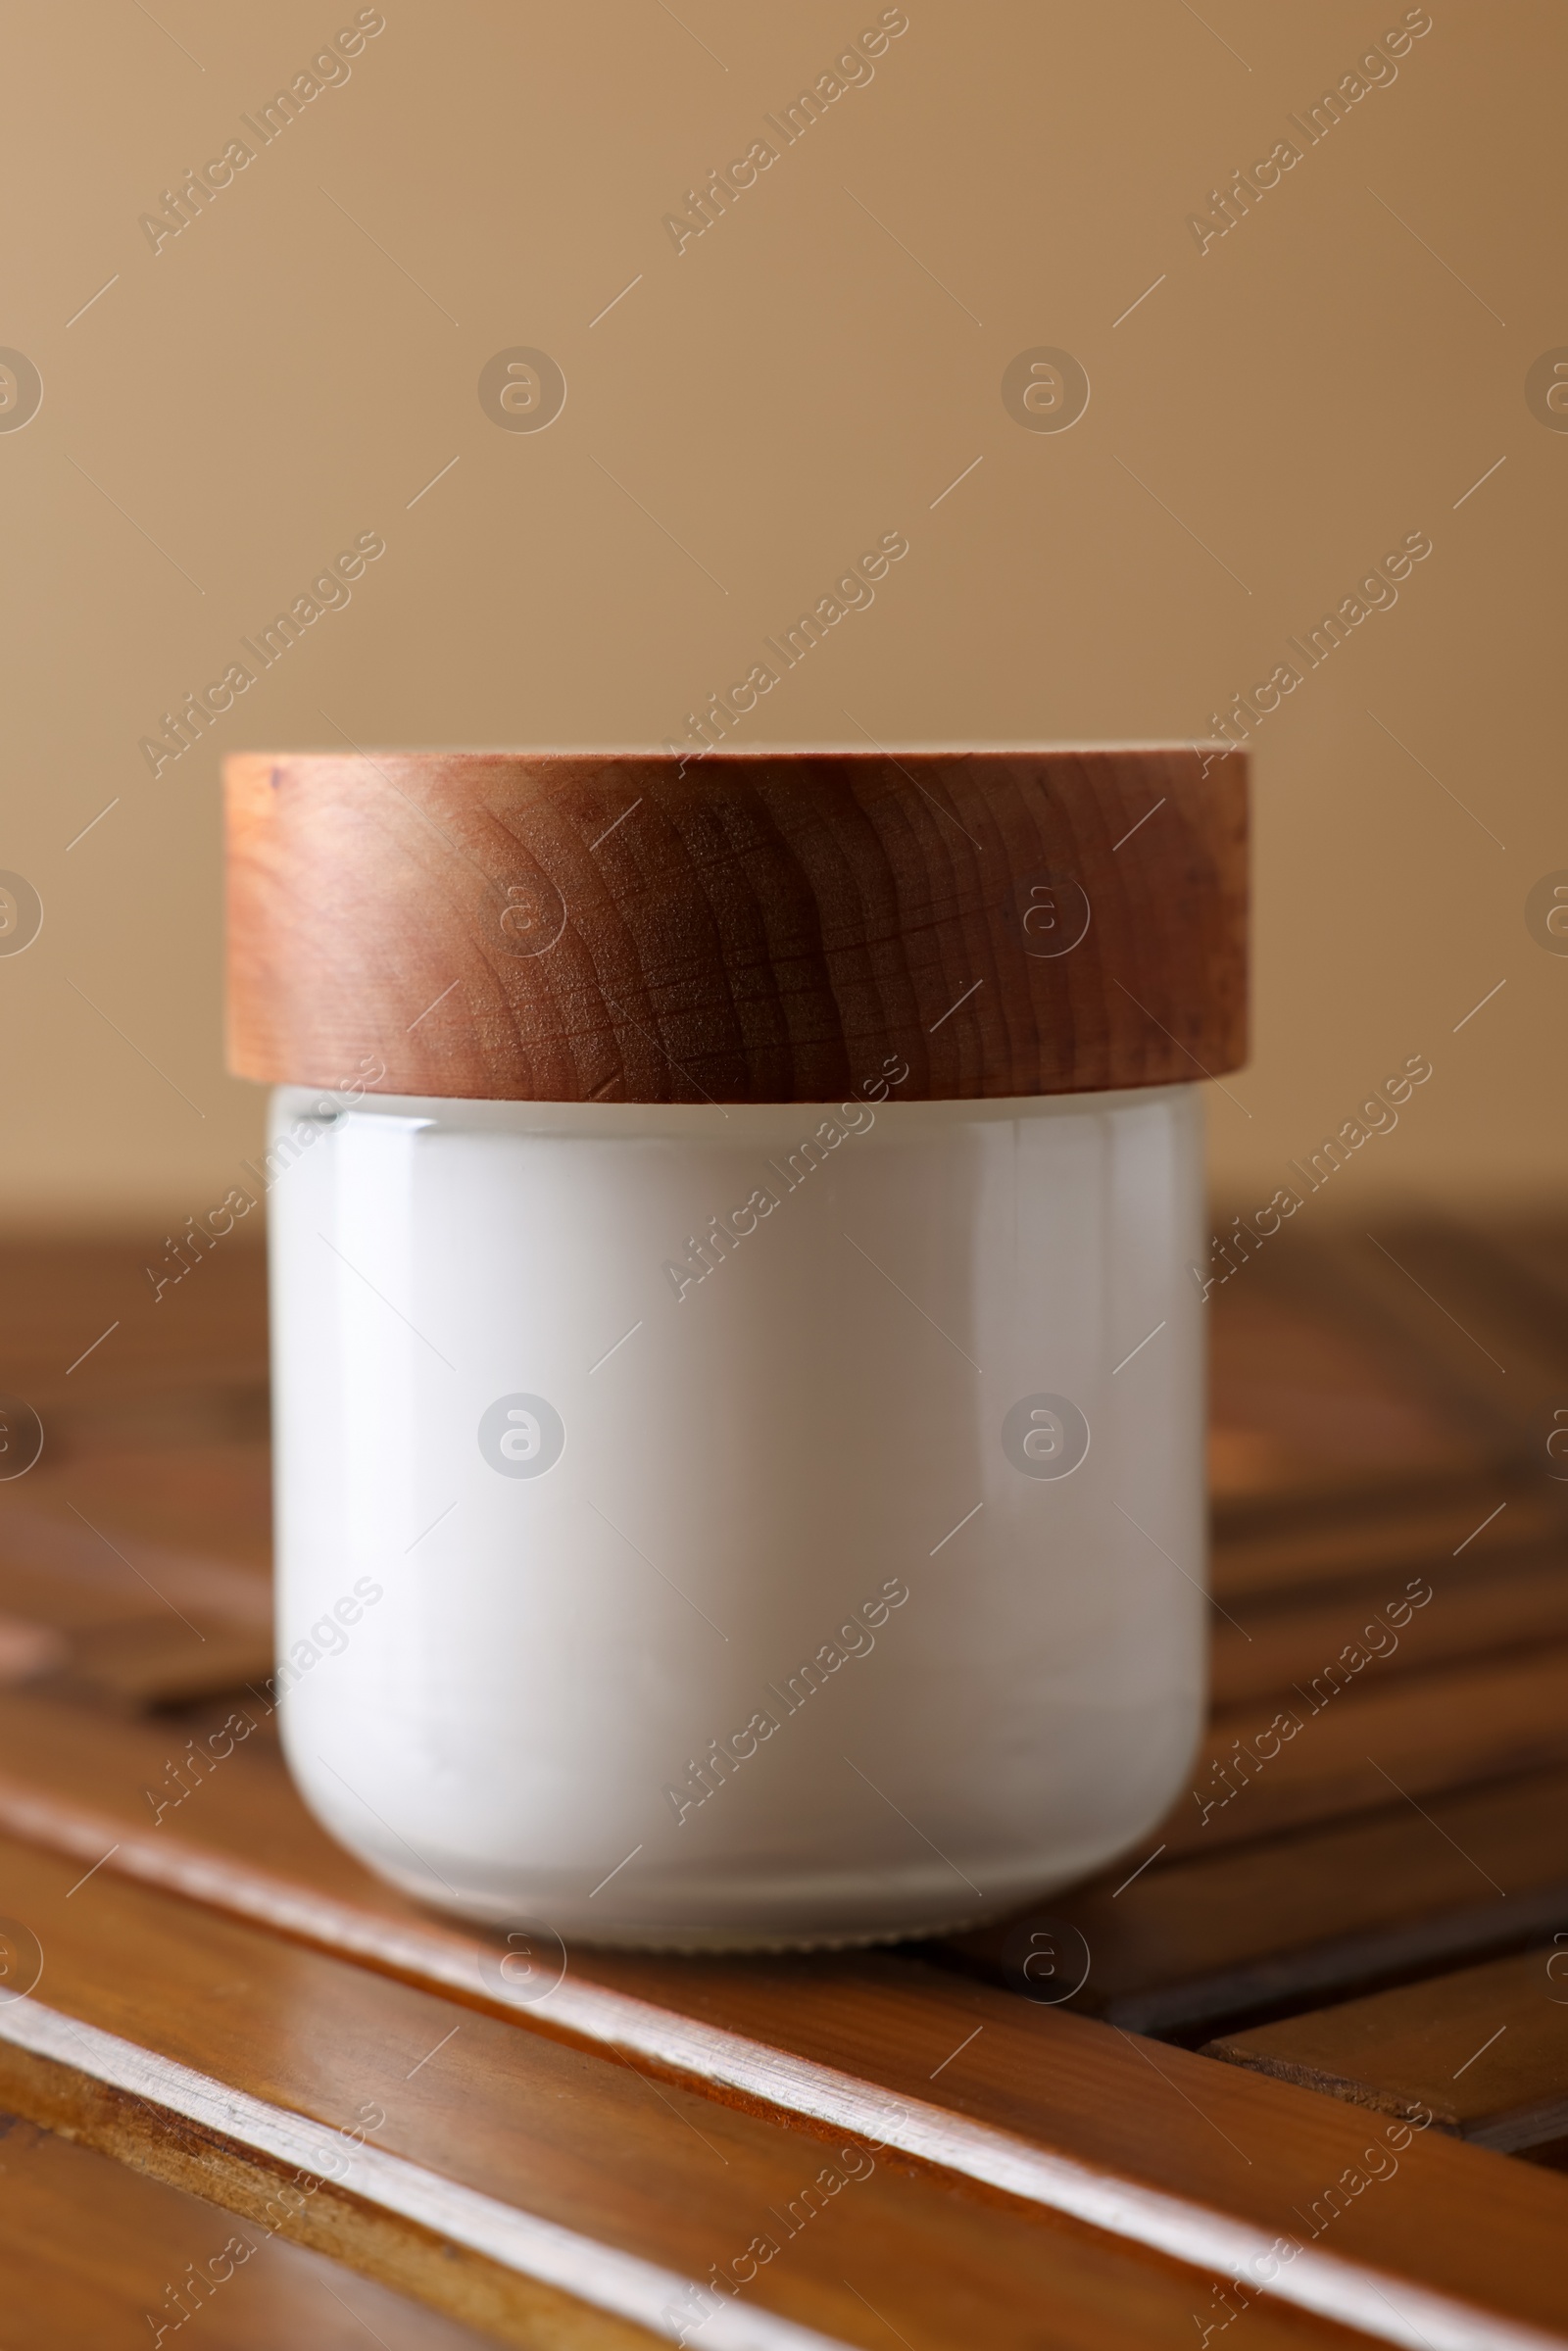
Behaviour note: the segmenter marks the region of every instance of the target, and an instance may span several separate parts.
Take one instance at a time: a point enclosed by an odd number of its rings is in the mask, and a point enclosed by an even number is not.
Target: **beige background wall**
[[[383,28],[268,147],[243,126],[357,12],[308,0],[253,8],[96,0],[12,19],[6,207],[14,237],[0,336],[42,373],[39,413],[0,438],[7,652],[0,860],[42,894],[45,927],[25,954],[0,957],[5,1081],[0,1216],[169,1220],[217,1199],[259,1137],[260,1098],[221,1073],[219,755],[248,745],[661,742],[884,530],[906,532],[910,556],[764,704],[756,742],[1187,738],[1278,662],[1408,532],[1433,553],[1256,730],[1256,1059],[1212,1104],[1215,1182],[1245,1197],[1333,1127],[1406,1054],[1430,1055],[1434,1077],[1339,1182],[1346,1210],[1396,1191],[1506,1195],[1554,1185],[1564,1169],[1560,1010],[1568,964],[1527,932],[1526,893],[1568,857],[1557,709],[1568,440],[1526,404],[1526,370],[1568,338],[1561,234],[1562,14],[1554,7],[1432,0],[1431,27],[1316,145],[1290,124],[1405,15],[1396,2],[1100,0],[1091,7],[907,0],[907,28],[713,226],[677,253],[662,217],[751,142],[881,12],[874,0],[514,5],[386,0]],[[152,776],[137,744],[364,531],[387,551],[195,747]],[[514,345],[545,350],[565,372],[567,405],[546,432],[501,430],[475,392],[484,363]],[[1000,398],[1006,363],[1036,345],[1072,352],[1093,392],[1071,431],[1024,430]],[[208,208],[155,252],[138,218],[236,136],[259,151]],[[1187,217],[1286,137],[1304,153],[1230,232],[1200,252]]]

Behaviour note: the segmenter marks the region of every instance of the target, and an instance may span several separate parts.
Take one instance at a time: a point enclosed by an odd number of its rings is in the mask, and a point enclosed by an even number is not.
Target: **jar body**
[[[612,1944],[738,1949],[871,1939],[1002,1915],[1111,1859],[1162,1816],[1190,1762],[1201,1720],[1204,1652],[1201,1301],[1186,1266],[1201,1252],[1201,1105],[1191,1087],[996,1102],[901,1102],[706,1107],[366,1099],[350,1107],[294,1088],[275,1096],[270,1159],[281,1714],[289,1763],[313,1810],[344,1844],[414,1895],[466,1914]]]

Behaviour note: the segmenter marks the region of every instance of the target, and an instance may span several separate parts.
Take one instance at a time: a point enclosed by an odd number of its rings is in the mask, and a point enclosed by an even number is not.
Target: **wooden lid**
[[[237,1075],[332,1088],[366,1080],[379,1093],[506,1100],[711,1102],[835,1102],[897,1056],[910,1070],[900,1099],[989,1098],[1159,1085],[1233,1070],[1246,1055],[1247,794],[1245,755],[1194,746],[958,753],[717,753],[698,759],[616,752],[233,756],[225,763],[228,832],[228,1056]]]

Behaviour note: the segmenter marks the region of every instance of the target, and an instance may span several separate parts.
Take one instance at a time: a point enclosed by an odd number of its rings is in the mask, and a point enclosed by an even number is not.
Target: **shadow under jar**
[[[1112,1859],[1167,1809],[1202,1720],[1204,1615],[1201,1104],[1193,1080],[1236,1068],[1245,1052],[1246,789],[1242,756],[1203,746],[1074,752],[712,755],[696,764],[629,753],[237,757],[228,762],[231,1065],[276,1086],[268,1158],[278,1488],[278,1678],[289,1765],[317,1817],[382,1876],[442,1908],[601,1943],[696,1948],[803,1946],[891,1937],[1001,1915]]]

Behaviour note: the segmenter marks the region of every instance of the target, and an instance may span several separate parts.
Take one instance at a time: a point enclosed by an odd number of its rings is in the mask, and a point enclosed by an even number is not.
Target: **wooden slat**
[[[709,2096],[870,2138],[1061,2224],[1059,2215],[1232,2276],[1292,2224],[1292,2212],[1361,2152],[1333,2104],[1253,2081],[1250,2090],[1298,2101],[1291,2110],[1236,2097],[1247,2076],[1223,2074],[1179,2050],[1152,2054],[1123,2035],[886,1958],[699,1964],[573,1954],[567,1978],[549,1998],[518,2007],[480,1975],[473,1942],[456,1929],[433,1927],[369,1884],[363,1911],[274,1881],[226,1857],[194,1855],[183,1837],[125,1837],[92,1883],[151,1871],[210,1905],[221,1904],[398,1976],[434,1981],[469,2006],[506,2007],[525,2027],[624,2053],[641,2070]],[[1334,2265],[1294,2260],[1272,2290],[1389,2339],[1383,2306],[1344,2265],[1367,2260],[1407,2298],[1417,2278],[1467,2307],[1476,2301],[1568,2333],[1568,2299],[1535,2251],[1568,2220],[1568,2190],[1553,2179],[1545,2201],[1520,2197],[1505,2171],[1490,2179],[1428,2179],[1425,2193],[1492,2202],[1511,2250],[1505,2270],[1427,2257],[1398,2206],[1368,2207],[1336,2233]],[[1418,2325],[1433,2343],[1493,2343],[1500,2324],[1422,2304]],[[78,1823],[77,1851],[83,1857],[108,1823]],[[681,2002],[679,2009],[622,1995],[636,1985]],[[52,1834],[61,1842],[72,1825],[57,1816]],[[1435,2142],[1416,2168],[1444,2160]],[[25,1814],[21,1798],[7,1806],[13,1824]],[[31,1829],[50,1834],[39,1805]],[[940,2072],[943,2106],[929,2103]]]
[[[172,2347],[185,2312],[200,2313],[199,2339],[221,2351],[278,2351],[287,2344],[318,2351],[368,2351],[373,2339],[389,2351],[478,2351],[485,2338],[258,2226],[237,2229],[230,2215],[81,2145],[13,2118],[0,2117],[0,2265],[4,2340],[18,2351],[107,2351],[155,2341],[159,2324]]]
[[[236,1229],[158,1298],[144,1268],[151,1262],[156,1273],[175,1271],[164,1235],[0,1239],[0,1294],[5,1299],[5,1377],[10,1390],[26,1397],[51,1428],[58,1412],[69,1431],[101,1425],[106,1404],[148,1405],[159,1397],[173,1397],[187,1426],[216,1428],[232,1419],[232,1388],[261,1389],[267,1374],[266,1279],[261,1240]]]
[[[1568,1230],[1559,1219],[1524,1218],[1488,1226],[1478,1238],[1494,1263],[1507,1266],[1528,1295],[1530,1312],[1539,1325],[1544,1323],[1553,1345],[1568,1347],[1564,1317],[1568,1304]]]
[[[186,1627],[162,1621],[118,1626],[77,1638],[61,1667],[62,1677],[88,1696],[139,1711],[174,1708],[229,1692],[241,1693],[249,1683],[263,1683],[274,1670],[274,1652],[269,1636],[209,1620],[196,1641]]]
[[[1274,1711],[1266,1702],[1222,1716],[1178,1808],[1126,1864],[1130,1870],[1163,1843],[1162,1867],[1179,1854],[1191,1855],[1364,1811],[1420,1805],[1473,1781],[1519,1776],[1568,1754],[1568,1653],[1561,1649],[1497,1665],[1377,1683],[1375,1664],[1313,1716],[1303,1698],[1289,1698],[1302,1728],[1244,1785],[1233,1762],[1229,1774],[1239,1790],[1221,1807],[1221,1770],[1239,1739],[1253,1751]],[[26,1690],[12,1693],[0,1721],[0,1766],[94,1804],[107,1801],[118,1817],[151,1825],[161,1789],[186,1747],[172,1729],[133,1735]],[[278,1866],[290,1868],[294,1824],[304,1818],[273,1759],[255,1802],[240,1809],[248,1849]],[[216,1807],[229,1813],[262,1765],[261,1743],[249,1735],[225,1759],[195,1774],[204,1783],[183,1806],[185,1829]],[[238,1703],[242,1721],[269,1728],[265,1700],[249,1692]],[[1216,1805],[1204,1819],[1192,1788]]]
[[[1554,1556],[1518,1564],[1485,1561],[1474,1570],[1457,1560],[1423,1569],[1412,1579],[1382,1578],[1350,1592],[1289,1606],[1247,1609],[1246,1628],[1221,1620],[1214,1625],[1211,1641],[1211,1689],[1215,1703],[1223,1709],[1305,1686],[1354,1643],[1375,1656],[1367,1669],[1374,1685],[1449,1663],[1568,1641],[1568,1561]],[[1398,1623],[1397,1603],[1410,1604],[1409,1585],[1431,1592],[1432,1598]],[[1394,1619],[1383,1613],[1395,1602]]]
[[[1215,2040],[1206,2053],[1390,2114],[1431,2110],[1439,2127],[1481,2145],[1506,2151],[1542,2144],[1568,2133],[1568,1937],[1556,1944]]]
[[[0,1843],[6,1896],[46,1952],[40,1998],[0,2005],[0,2097],[252,2218],[285,2171],[322,2178],[324,2137],[353,2127],[368,2104],[386,2113],[339,2190],[309,2195],[292,2233],[508,2341],[546,2340],[609,2351],[645,2339],[665,2300],[766,2234],[779,2248],[750,2288],[748,2306],[851,2344],[880,2344],[885,2321],[920,2351],[974,2341],[1032,2351],[1046,2307],[1058,2342],[1087,2350],[1185,2339],[1208,2292],[1207,2272],[1152,2258],[1148,2238],[1088,2228],[1061,2203],[982,2191],[961,2170],[900,2165],[880,2152],[899,2101],[850,2077],[851,2107],[829,2117],[773,2098],[760,2116],[698,2083],[695,2033],[690,2078],[633,2061],[622,2037],[591,2049],[549,2034],[533,2011],[492,2015],[472,1939],[451,1932],[473,1992],[462,2005],[125,1881],[108,1863],[82,1886],[76,1864]],[[1262,2252],[1270,2235],[1167,2197],[1195,2250]],[[1568,2311],[1532,2310],[1541,2293],[1500,2280],[1503,2311],[1568,2334]],[[1515,2212],[1509,2253],[1528,2270],[1541,2216]],[[778,2333],[736,2334],[714,2320],[699,2340],[765,2351]],[[1450,2295],[1440,2299],[1453,2340],[1486,2341]],[[1258,2312],[1259,2341],[1288,2340],[1293,2321]],[[1301,2094],[1214,2072],[1269,2103]],[[825,2172],[840,2182],[811,2214],[803,2192]],[[776,2052],[759,2052],[770,2081],[789,2071]],[[1016,2033],[1009,2001],[976,1990]],[[1411,2288],[1412,2306],[1430,2332],[1434,2310]],[[1301,2101],[1339,2127],[1342,2109]]]
[[[248,1299],[256,1309],[243,1324],[241,1336],[252,1340],[265,1330],[256,1298],[254,1267],[265,1257],[261,1232],[249,1233],[242,1223],[203,1267],[216,1275],[211,1284],[194,1277],[177,1291],[178,1312],[172,1311],[177,1294],[172,1291],[155,1322],[152,1297],[141,1268],[162,1254],[166,1236],[155,1221],[136,1214],[112,1227],[84,1229],[70,1218],[60,1227],[9,1228],[0,1239],[0,1277],[7,1294],[18,1359],[24,1362],[55,1360],[66,1323],[76,1314],[88,1322],[110,1284],[121,1284],[120,1297],[130,1297],[139,1287],[148,1297],[147,1345],[162,1344],[166,1353],[181,1346],[214,1356],[234,1334],[235,1321]],[[246,1260],[249,1271],[236,1275],[238,1259]]]
[[[254,1631],[270,1627],[270,1593],[266,1574],[235,1563],[233,1556],[205,1556],[130,1533],[119,1524],[62,1508],[57,1514],[10,1496],[0,1503],[0,1577],[12,1576],[41,1597],[39,1586],[107,1596],[118,1614],[218,1622]],[[19,1604],[1,1581],[10,1605]]]
[[[974,2008],[985,2032],[953,2059],[945,2099],[957,2113],[1007,2117],[1036,2135],[1067,2141],[1134,2182],[1152,2171],[1197,2197],[1224,2177],[1227,2208],[1262,2217],[1289,2195],[1282,2230],[1306,2247],[1326,2232],[1319,2221],[1322,2185],[1382,2154],[1361,2124],[1339,2147],[1340,2171],[1316,2134],[1321,2106],[1272,2113],[1230,2104],[1204,2063],[1177,2050],[1156,2049],[1050,2009],[1038,2010],[1041,2063],[1029,2064],[1026,2041],[1012,2039],[1003,2013]],[[596,1960],[595,1974],[678,1998],[703,2019],[753,2030],[827,2062],[853,2060],[880,2082],[918,2096],[910,2028],[930,1993],[921,1972],[892,1958],[842,1960],[826,1971],[809,1960],[775,1960],[742,1967],[718,1961],[694,1970],[677,1961]],[[1384,2271],[1376,2290],[1385,2307],[1361,2306],[1366,2330],[1401,2340],[1400,2325],[1417,2319],[1390,2275],[1453,2278],[1444,2255],[1421,2241],[1434,2217],[1447,2209],[1448,2185],[1425,2171],[1426,2158],[1446,2143],[1433,2136],[1399,2149],[1414,2195],[1397,2214],[1358,2207],[1367,2234],[1339,2230],[1332,2241],[1342,2258],[1353,2248]],[[1459,2195],[1498,2192],[1502,2209],[1522,2218],[1506,2164],[1484,2183],[1473,2173]],[[1542,2206],[1553,2244],[1568,2222],[1568,2199]],[[1436,2345],[1451,2324],[1436,2310],[1418,2319],[1423,2338]],[[1467,2217],[1483,2232],[1493,2225],[1472,2206]]]
[[[1478,1565],[1568,1545],[1568,1510],[1557,1492],[1513,1483],[1493,1483],[1413,1500],[1398,1492],[1328,1513],[1303,1510],[1234,1533],[1216,1544],[1211,1577],[1213,1592],[1245,1622],[1248,1598],[1358,1583],[1382,1575],[1396,1588],[1409,1576],[1459,1555]]]
[[[1278,1264],[1284,1296],[1310,1290],[1319,1311],[1370,1350],[1399,1387],[1465,1417],[1479,1445],[1507,1452],[1522,1464],[1538,1458],[1541,1398],[1561,1379],[1562,1351],[1521,1319],[1514,1285],[1502,1278],[1482,1235],[1435,1220],[1402,1222],[1394,1230],[1369,1217],[1365,1226],[1321,1231],[1296,1257],[1282,1251]]]
[[[1494,1396],[1512,1418],[1528,1454],[1544,1463],[1543,1437],[1568,1369],[1568,1330],[1552,1284],[1483,1231],[1433,1217],[1408,1224],[1396,1234],[1378,1234],[1379,1272],[1357,1258],[1355,1269],[1369,1298],[1422,1349],[1441,1345],[1452,1350],[1458,1374],[1474,1382],[1474,1393]]]
[[[1222,1437],[1274,1446],[1273,1474],[1234,1477],[1216,1487],[1216,1588],[1224,1597],[1321,1586],[1444,1558],[1505,1498],[1508,1514],[1475,1543],[1484,1556],[1530,1547],[1539,1540],[1568,1546],[1568,1484],[1553,1486],[1544,1445],[1552,1421],[1545,1406],[1568,1389],[1568,1325],[1551,1296],[1549,1277],[1505,1236],[1429,1221],[1380,1233],[1382,1250],[1360,1229],[1295,1227],[1213,1296],[1214,1403]],[[1553,1247],[1568,1259],[1560,1232],[1535,1232],[1524,1247],[1547,1259]]]
[[[728,2173],[833,2131],[886,2135],[875,2177],[835,2207],[898,2273],[880,2309],[913,2348],[1009,2339],[1027,2302],[1066,2313],[1061,2342],[1177,2341],[1214,2316],[1198,2266],[1231,2272],[1247,2247],[1293,2229],[1306,2253],[1250,2312],[1257,2340],[1339,2339],[1342,2324],[1409,2343],[1495,2345],[1509,2323],[1568,2333],[1568,2311],[1543,2249],[1568,2215],[1565,2182],[1425,2133],[1399,2154],[1398,2182],[1351,2199],[1321,2243],[1284,2206],[1317,2216],[1325,2183],[1365,2155],[1366,2109],[1004,1996],[952,1971],[997,1965],[1001,1946],[945,1950],[942,1971],[905,1957],[695,1963],[575,1953],[552,2014],[495,2000],[478,1975],[473,1935],[424,1918],[331,1848],[285,1786],[264,1698],[241,1699],[255,1730],[159,1826],[145,1792],[223,1710],[162,1726],[112,1720],[57,1684],[19,1690],[0,1712],[0,1822],[100,1870],[69,1897],[56,1883],[50,1964],[74,1951],[66,2009],[166,2060],[180,2057],[265,2106],[336,2117],[303,2097],[386,2043],[387,1999],[421,1999],[462,2022],[454,2050],[485,2029],[504,2036],[465,2080],[464,2125],[421,2109],[401,2158],[425,2173],[635,2260],[688,2267],[661,2192],[603,2222],[623,2181],[600,2127],[643,2145],[606,2080],[635,2066],[639,2098],[670,2101],[652,2167],[706,2217],[703,2192],[668,2147],[749,2128],[763,2140],[723,2139]],[[1269,1393],[1239,1413],[1220,1523],[1225,1602],[1254,1637],[1220,1652],[1233,1703],[1214,1753],[1264,1726],[1276,1691],[1403,1561],[1438,1593],[1391,1661],[1359,1673],[1202,1831],[1157,1832],[1120,1873],[1049,1905],[1088,1923],[1091,2000],[1107,2016],[1187,2031],[1552,1931],[1563,1887],[1559,1713],[1568,1655],[1529,1652],[1561,1622],[1547,1556],[1567,1495],[1525,1474],[1518,1412],[1476,1397],[1474,1365],[1421,1366],[1414,1331],[1329,1244],[1330,1281],[1306,1272],[1317,1242],[1217,1300],[1216,1350],[1246,1399],[1248,1350]],[[196,1404],[193,1379],[221,1349],[213,1327],[192,1346],[170,1323],[137,1330],[138,1379],[93,1357],[58,1389],[56,1449],[44,1480],[0,1497],[1,1585],[6,1523],[62,1525],[73,1497],[135,1559],[248,1576],[266,1539],[243,1350],[230,1347],[220,1410]],[[267,1985],[269,2030],[243,2043],[197,1971],[113,1986],[105,1952],[164,1932],[174,1914],[212,1978],[216,1927],[242,1938],[224,1961]],[[808,2232],[764,2276],[807,2298],[773,2312],[850,2342],[892,2338],[812,2263],[824,2236]],[[548,2050],[593,2071],[523,2159],[507,2132],[548,2109]],[[72,1946],[107,1887],[154,1906],[135,1928]],[[417,2226],[380,2215],[354,2259],[416,2263]],[[343,1995],[281,1996],[307,1962],[359,1986],[358,2040]],[[78,1550],[70,1640],[112,1645],[115,1622],[84,1596]],[[1024,2233],[982,2240],[948,2228],[955,2200]],[[64,1589],[48,1564],[13,1552],[11,1593]],[[342,2039],[337,2075],[298,2039],[300,2019]],[[68,2062],[54,2088],[98,2113],[84,2064]],[[1456,1668],[1463,1624],[1499,1655]],[[879,2205],[895,2176],[937,2202]],[[256,1320],[259,1265],[234,1258]],[[1366,1778],[1370,1751],[1412,1799]],[[55,1344],[41,1305],[33,1320],[40,1363]],[[1336,1323],[1335,1283],[1360,1302]],[[1367,2293],[1365,2263],[1398,2306]],[[971,2283],[982,2266],[1001,2320]],[[172,1894],[122,1883],[137,1868]],[[1244,1298],[1252,1329],[1230,1347]]]
[[[1557,1770],[1482,1790],[1464,1790],[1264,1843],[1196,1855],[1175,1863],[1138,1853],[1097,1883],[1055,1894],[1024,1916],[1051,1919],[1083,1935],[1093,1956],[1081,2006],[1136,2031],[1189,2033],[1290,2004],[1316,2005],[1324,1995],[1513,1946],[1520,1938],[1568,1927],[1568,1858],[1562,1831],[1568,1811],[1568,1773]],[[1001,1981],[1009,1925],[943,1945],[946,1957]]]
[[[1505,1947],[1520,1909],[1538,1923],[1568,1925],[1568,1863],[1560,1827],[1568,1804],[1568,1773],[1548,1772],[1482,1790],[1424,1799],[1421,1808],[1393,1796],[1383,1811],[1265,1843],[1145,1863],[1159,1837],[1095,1884],[1049,1897],[1046,1914],[1081,1926],[1094,1956],[1086,1998],[1126,2026],[1164,2032],[1228,2019],[1298,1993],[1304,2003],[1430,1958],[1437,1965]],[[178,1768],[189,1750],[172,1727],[104,1719],[24,1690],[0,1707],[0,1824],[20,1825],[27,1788],[65,1799],[69,1817],[103,1815],[111,1825],[82,1854],[85,1867],[127,1827],[212,1845],[301,1885],[377,1904],[398,1898],[342,1855],[306,1813],[285,1775],[263,1701],[247,1693],[238,1713],[259,1727],[207,1769]],[[962,1938],[953,1948],[968,1962],[994,1969],[1008,1928]]]
[[[329,2128],[29,2000],[0,2014],[0,2081],[24,2109],[158,2177],[196,2186],[256,2231],[290,2235],[318,2248],[344,2246],[364,2263],[460,2309],[498,2339],[523,2346],[545,2341],[582,2351],[632,2351],[670,2334],[681,2318],[707,2317],[715,2351],[828,2351],[839,2340],[758,2312],[740,2324],[723,2308],[709,2315],[697,2284],[370,2146],[364,2131],[380,2128],[385,2110],[368,2100],[355,2131]]]
[[[1212,1292],[1209,1302],[1212,1418],[1222,1442],[1214,1448],[1214,1488],[1221,1523],[1396,1484],[1406,1490],[1488,1472],[1495,1445],[1446,1395],[1437,1396],[1400,1376],[1386,1354],[1326,1311],[1310,1278],[1311,1236],[1288,1226],[1273,1244]]]
[[[1398,1470],[1365,1469],[1345,1477],[1325,1471],[1311,1488],[1268,1485],[1250,1492],[1228,1492],[1210,1479],[1210,1516],[1216,1549],[1224,1550],[1252,1537],[1297,1529],[1335,1529],[1352,1525],[1364,1515],[1381,1520],[1400,1511],[1425,1511],[1439,1506],[1476,1524],[1500,1497],[1535,1486],[1515,1454],[1497,1452],[1469,1467],[1443,1467],[1411,1474]],[[1224,1440],[1226,1432],[1211,1426],[1210,1437]]]
[[[1425,1802],[1434,1794],[1568,1761],[1568,1647],[1535,1655],[1378,1684],[1373,1664],[1335,1695],[1289,1692],[1273,1714],[1260,1704],[1229,1710],[1212,1719],[1187,1792],[1154,1835],[1174,1854],[1275,1836],[1283,1830],[1386,1806],[1394,1795]],[[1274,1727],[1280,1715],[1298,1725],[1294,1733]]]
[[[118,1535],[160,1543],[178,1552],[214,1555],[268,1574],[270,1570],[271,1464],[265,1424],[249,1437],[227,1437],[198,1427],[187,1432],[184,1399],[171,1415],[165,1441],[154,1445],[142,1434],[131,1444],[121,1443],[116,1432],[101,1428],[79,1436],[61,1465],[60,1501],[76,1504],[89,1520],[112,1526]],[[34,1476],[24,1497],[33,1505],[54,1493]]]
[[[88,1507],[37,1508],[37,1491],[29,1482],[26,1499],[10,1496],[0,1506],[0,1608],[10,1618],[59,1635],[53,1654],[38,1657],[30,1673],[19,1669],[3,1676],[11,1683],[50,1670],[92,1695],[137,1709],[174,1706],[263,1681],[272,1670],[271,1602],[268,1575],[226,1556],[196,1553],[133,1531],[125,1522],[136,1512],[107,1510],[89,1494]]]

